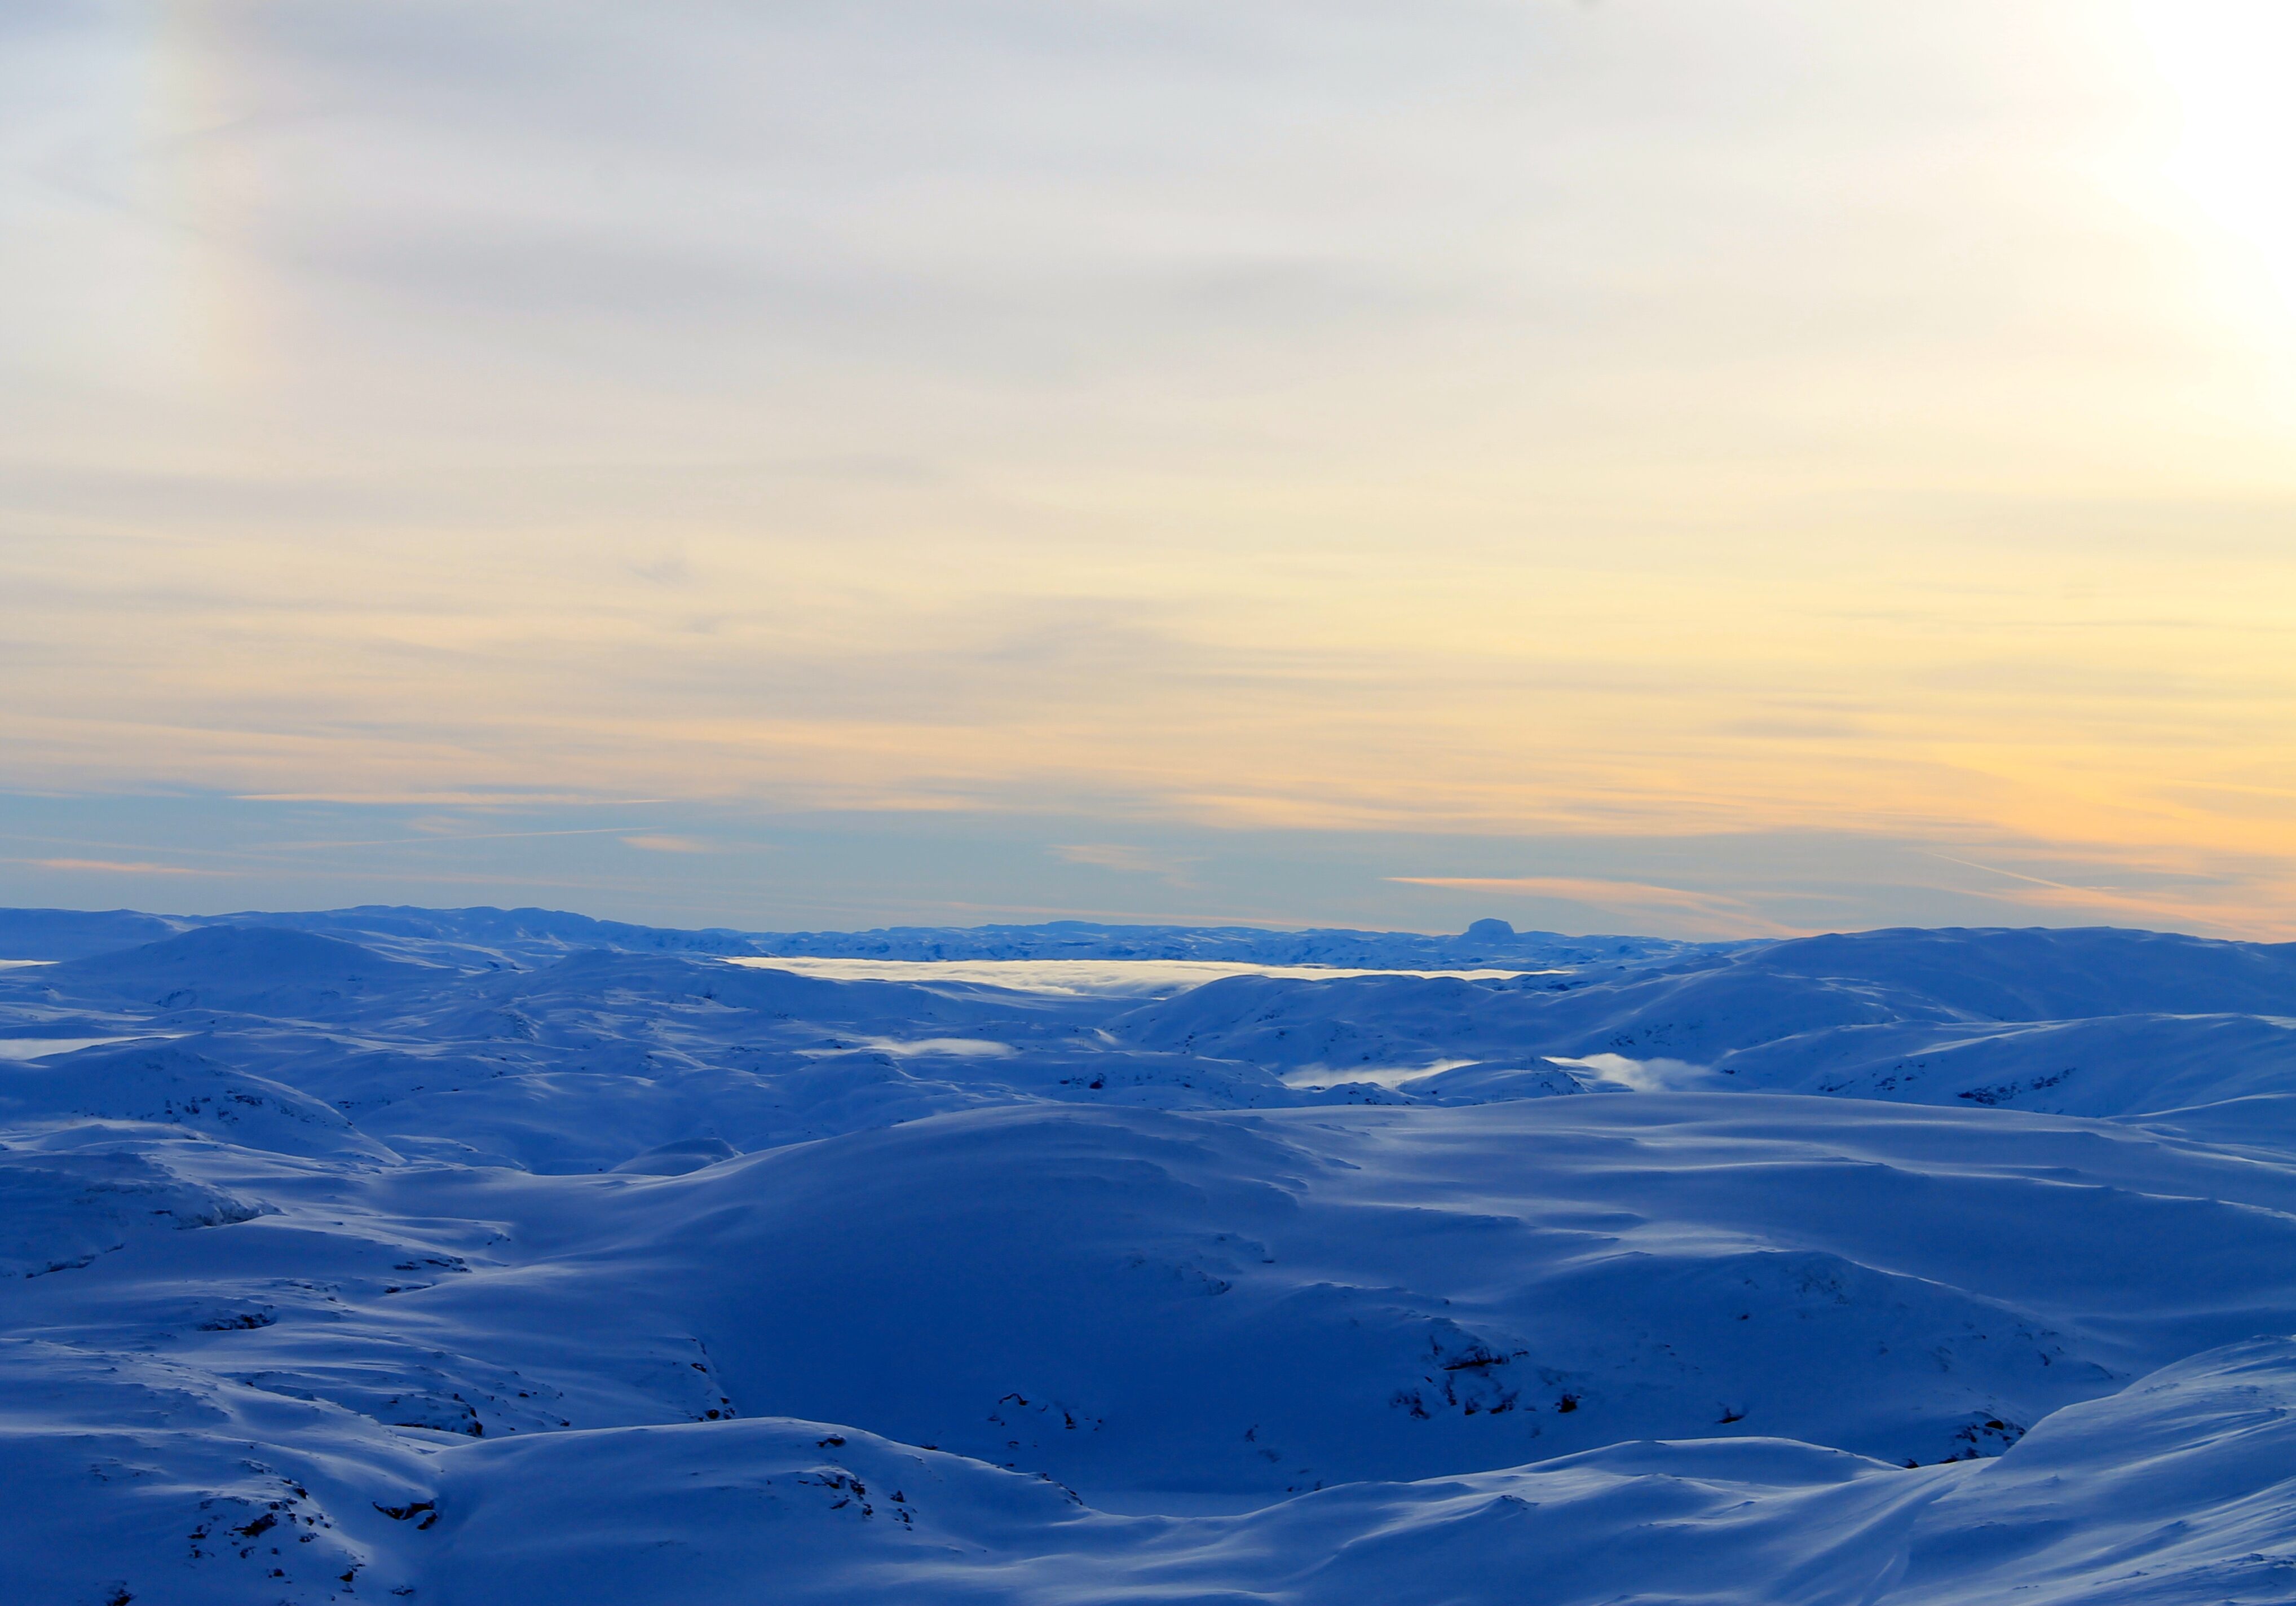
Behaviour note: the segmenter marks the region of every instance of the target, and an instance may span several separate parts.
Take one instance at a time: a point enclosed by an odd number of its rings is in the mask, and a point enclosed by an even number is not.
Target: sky
[[[475,6],[437,0],[20,1],[0,28],[0,903],[211,911],[369,902],[537,904],[665,923],[771,929],[1073,918],[1454,929],[1486,914],[1542,929],[1731,938],[1890,924],[2119,924],[2296,939],[2296,108],[2279,80],[2296,29],[2284,0],[1856,4],[1712,0],[947,0]]]

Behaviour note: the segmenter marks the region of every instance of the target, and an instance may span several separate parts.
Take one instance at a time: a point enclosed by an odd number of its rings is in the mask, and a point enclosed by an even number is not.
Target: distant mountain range
[[[1259,964],[1404,968],[1531,967],[1652,960],[1745,946],[1633,936],[1583,936],[1516,931],[1504,920],[1482,920],[1456,936],[1328,929],[1290,930],[1057,922],[971,927],[898,927],[852,932],[763,932],[719,928],[685,930],[639,925],[538,908],[434,910],[404,906],[368,905],[322,912],[252,912],[211,916],[160,916],[129,911],[0,910],[0,958],[62,959],[102,952],[208,925],[265,926],[348,937],[381,951],[420,954],[459,950],[475,956],[528,964],[545,963],[577,950],[917,960],[1096,958],[1226,961]]]

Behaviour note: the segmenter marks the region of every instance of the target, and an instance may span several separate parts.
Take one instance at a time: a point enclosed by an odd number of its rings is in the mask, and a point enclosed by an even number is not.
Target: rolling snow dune
[[[340,1110],[298,1090],[209,1060],[192,1044],[170,1043],[76,1053],[54,1066],[0,1064],[0,1128],[19,1132],[75,1127],[89,1122],[141,1124],[164,1129],[158,1135],[184,1135],[278,1152],[392,1161],[398,1157],[359,1132]]]
[[[1514,1463],[1630,1438],[1762,1434],[1807,1439],[1898,1463],[1998,1449],[2046,1413],[2198,1348],[2296,1324],[2296,1176],[2112,1126],[1972,1112],[1858,1109],[1833,1101],[1662,1095],[1532,1102],[1482,1110],[1215,1113],[999,1109],[924,1120],[701,1169],[675,1182],[551,1199],[555,1218],[583,1221],[582,1248],[552,1255],[549,1280],[443,1279],[371,1319],[451,1325],[502,1364],[565,1383],[520,1335],[604,1330],[629,1291],[708,1355],[709,1373],[742,1411],[834,1422],[1050,1473],[1086,1495],[1152,1505],[1158,1492],[1274,1496],[1334,1482]],[[537,1207],[497,1192],[491,1209],[511,1220]]]
[[[1118,1016],[1107,1029],[1143,1045],[1343,1077],[1367,1066],[1603,1055],[1690,1062],[1765,1088],[1933,1102],[2007,1103],[2063,1113],[2125,1114],[2284,1087],[2296,1060],[2296,946],[2221,943],[2147,932],[2085,931],[1889,931],[1791,942],[1675,963],[1653,972],[1483,982],[1395,976],[1312,982],[1239,976]]]
[[[828,1424],[775,1419],[554,1432],[496,1442],[419,1445],[275,1394],[178,1378],[153,1362],[133,1382],[41,1352],[1,1353],[19,1420],[84,1415],[93,1397],[125,1421],[100,1431],[30,1424],[11,1432],[0,1486],[16,1523],[11,1561],[29,1600],[105,1600],[152,1578],[147,1554],[185,1558],[160,1577],[169,1601],[416,1599],[463,1606],[525,1600],[668,1606],[764,1599],[798,1603],[892,1601],[1102,1606],[1116,1601],[1443,1606],[1460,1602],[1772,1601],[1803,1606],[2208,1602],[2284,1598],[2296,1512],[2296,1346],[2261,1339],[2193,1356],[2106,1398],[2066,1409],[1999,1457],[1906,1471],[1816,1446],[1766,1439],[1629,1443],[1548,1462],[1413,1482],[1349,1484],[1234,1516],[1182,1519],[1105,1514],[1045,1479]]]
[[[2106,1399],[2065,1410],[1998,1459],[1906,1471],[1818,1447],[1773,1439],[1628,1444],[1523,1467],[1415,1482],[1353,1484],[1228,1519],[1117,1518],[1071,1502],[1054,1486],[869,1436],[786,1421],[562,1434],[454,1452],[438,1486],[439,1509],[455,1512],[428,1545],[409,1535],[427,1592],[449,1603],[535,1597],[670,1602],[737,1599],[765,1577],[780,1601],[1357,1602],[1706,1601],[1751,1598],[1841,1606],[2254,1600],[2284,1596],[2296,1505],[2296,1346],[2261,1340],[2194,1356]]]
[[[818,964],[775,965],[759,934],[664,932],[539,912],[381,910],[215,921],[0,912],[0,929],[81,949],[1,977],[0,1081],[0,1598],[44,1602],[2221,1602],[2295,1594],[2296,965],[2289,949],[2121,931],[1897,931],[1721,948],[1483,931],[1468,938],[1049,928],[857,936]],[[1362,962],[1274,975],[1301,951]]]

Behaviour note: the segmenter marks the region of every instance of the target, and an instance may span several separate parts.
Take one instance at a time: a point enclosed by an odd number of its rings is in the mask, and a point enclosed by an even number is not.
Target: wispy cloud
[[[1049,850],[1054,856],[1064,862],[1136,873],[1169,874],[1174,867],[1169,862],[1141,848],[1121,844],[1070,844],[1053,846]]]
[[[422,822],[410,822],[410,829],[422,832],[418,835],[358,840],[291,841],[267,844],[280,849],[325,849],[435,845],[463,841],[481,841],[594,835],[618,835],[634,830],[628,826],[509,832],[446,833]],[[655,839],[623,838],[633,842]]]
[[[1062,815],[1033,870],[1148,893],[1185,871],[1121,840],[1218,827],[1220,864],[1252,832],[1689,837],[1853,832],[1910,841],[2058,840],[2103,858],[2176,844],[2254,860],[2244,906],[2263,911],[2290,875],[2292,507],[2284,396],[2256,379],[2287,340],[2285,307],[2239,312],[2225,291],[2257,276],[2213,223],[2164,256],[2153,166],[2159,62],[2120,6],[2046,6],[2005,77],[1988,7],[1805,7],[1789,61],[1737,5],[1358,7],[1047,5],[682,6],[634,32],[600,9],[335,4],[234,9],[230,28],[171,29],[169,80],[207,86],[193,101],[149,94],[138,8],[56,7],[59,48],[0,53],[0,97],[30,147],[81,152],[102,172],[168,174],[168,206],[69,205],[39,165],[0,164],[0,209],[43,220],[10,284],[25,429],[0,440],[14,525],[0,553],[13,674],[0,709],[0,781],[117,797],[222,791],[294,809],[272,836],[387,836],[390,825],[320,824],[320,805],[626,814],[612,835],[662,856],[703,799],[758,814]],[[1722,923],[1803,908],[1726,844],[1695,856],[1532,857],[1628,878],[1520,891]],[[198,857],[485,859],[486,832],[463,849],[233,840]],[[128,862],[194,856],[176,823],[152,844],[56,844]],[[120,328],[176,354],[164,383],[118,360]],[[1992,243],[1939,273],[1937,239]],[[2159,383],[2160,352],[2185,352],[2187,385]],[[1397,846],[1373,864],[1455,864]]]
[[[431,790],[377,788],[369,790],[350,788],[266,791],[245,791],[234,792],[237,800],[259,803],[306,803],[383,807],[428,807],[501,810],[551,807],[585,807],[611,808],[639,808],[670,803],[676,799],[655,797],[610,795],[569,791],[476,787]]]
[[[628,847],[649,852],[684,854],[704,854],[715,851],[711,844],[690,836],[659,833],[644,833],[621,836],[619,840]]]
[[[16,861],[51,870],[127,874],[184,876],[203,876],[222,873],[217,871],[151,862],[61,857]]]

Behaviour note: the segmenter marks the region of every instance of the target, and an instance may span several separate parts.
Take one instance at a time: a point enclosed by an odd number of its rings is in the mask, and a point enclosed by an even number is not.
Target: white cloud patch
[[[1177,883],[1185,880],[1185,865],[1192,861],[1177,860],[1136,846],[1121,844],[1069,844],[1053,846],[1049,850],[1053,856],[1066,863],[1086,865],[1129,873],[1157,876]]]

